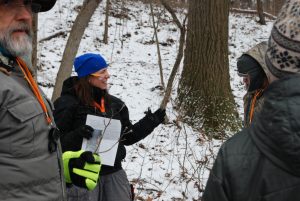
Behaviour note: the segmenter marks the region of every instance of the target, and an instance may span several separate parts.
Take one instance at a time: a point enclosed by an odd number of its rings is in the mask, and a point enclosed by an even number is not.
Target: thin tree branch
[[[166,108],[166,106],[169,101],[171,94],[173,82],[175,78],[175,76],[179,68],[181,60],[182,60],[183,56],[185,40],[186,31],[185,26],[185,22],[187,18],[184,19],[183,25],[181,24],[173,10],[165,0],[161,0],[161,2],[165,8],[169,11],[175,23],[178,27],[180,29],[180,33],[179,48],[175,63],[173,67],[172,71],[169,78],[165,92],[165,94],[160,106],[162,108]]]
[[[160,50],[158,37],[157,32],[157,28],[155,24],[155,20],[154,15],[152,2],[150,0],[150,7],[152,18],[153,25],[155,38],[156,40],[157,51],[158,57],[158,61],[160,72],[161,86],[162,84],[163,89],[165,89],[165,87],[163,75],[163,71],[161,59],[161,55]]]
[[[162,4],[168,11],[171,15],[174,21],[179,28],[179,29],[183,29],[183,26],[180,22],[175,13],[168,3],[167,4],[166,0],[160,0]]]

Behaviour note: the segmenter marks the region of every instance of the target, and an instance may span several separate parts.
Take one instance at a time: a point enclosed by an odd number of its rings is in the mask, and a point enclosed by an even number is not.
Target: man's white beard
[[[19,25],[14,27],[10,27],[0,34],[0,45],[4,50],[5,51],[15,57],[20,57],[31,58],[32,52],[32,34],[31,29],[28,24],[24,23],[20,23]],[[17,30],[21,30],[26,32],[27,34],[20,35],[18,36],[12,36],[12,33]]]

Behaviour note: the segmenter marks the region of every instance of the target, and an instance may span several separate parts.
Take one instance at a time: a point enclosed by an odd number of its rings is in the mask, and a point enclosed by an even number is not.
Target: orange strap
[[[251,123],[254,115],[254,111],[256,102],[258,97],[261,95],[264,90],[262,88],[261,90],[257,90],[257,92],[255,93],[253,98],[251,102],[250,112],[249,117],[249,123]]]
[[[39,91],[37,83],[36,83],[31,74],[25,63],[21,58],[17,57],[16,60],[16,61],[21,69],[25,77],[25,78],[30,86],[33,92],[41,106],[43,111],[44,111],[46,120],[48,124],[51,124],[52,121],[50,117],[46,106],[41,95],[40,91]]]
[[[103,113],[105,113],[105,106],[104,101],[104,97],[102,97],[100,103],[102,105],[100,105],[95,101],[93,102],[94,106],[98,109]]]

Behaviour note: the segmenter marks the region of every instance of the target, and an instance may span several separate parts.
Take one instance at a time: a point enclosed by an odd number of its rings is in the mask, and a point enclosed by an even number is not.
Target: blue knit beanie
[[[79,78],[84,77],[91,74],[96,72],[107,67],[108,67],[108,65],[104,59],[100,54],[99,54],[88,53],[84,54],[75,58],[74,62],[74,66],[75,70],[77,73]]]

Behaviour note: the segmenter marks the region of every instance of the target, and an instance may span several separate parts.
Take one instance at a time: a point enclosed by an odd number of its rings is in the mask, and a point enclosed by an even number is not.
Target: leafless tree
[[[73,63],[73,61],[77,53],[79,45],[80,45],[81,39],[88,24],[94,12],[99,5],[101,1],[102,0],[85,0],[79,13],[74,22],[64,51],[61,64],[58,72],[54,89],[52,96],[52,101],[55,101],[60,95],[62,89],[62,85],[64,80],[71,75]]]
[[[221,137],[225,135],[225,131],[236,131],[239,127],[236,108],[230,86],[229,77],[228,44],[228,29],[229,1],[211,0],[189,0],[189,7],[186,45],[183,70],[179,84],[177,102],[181,112],[186,116],[185,121],[197,128],[205,132],[208,137]]]

